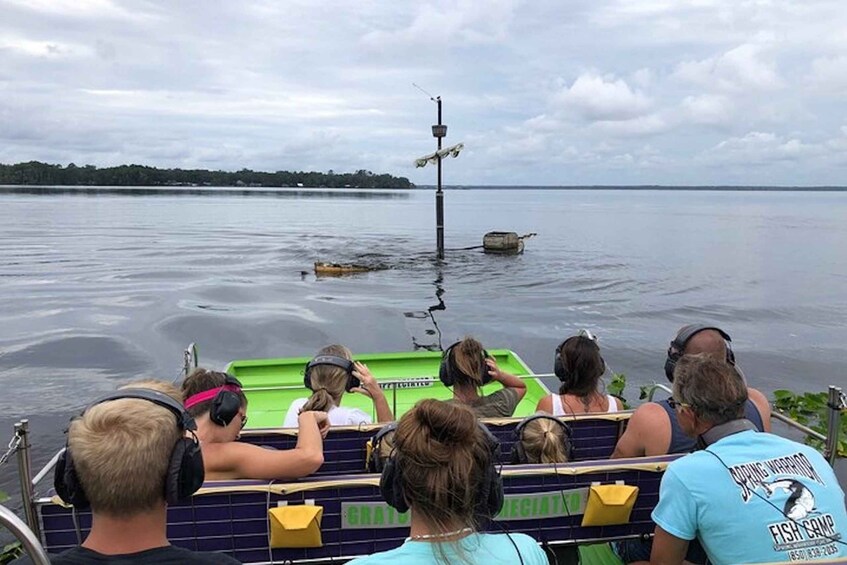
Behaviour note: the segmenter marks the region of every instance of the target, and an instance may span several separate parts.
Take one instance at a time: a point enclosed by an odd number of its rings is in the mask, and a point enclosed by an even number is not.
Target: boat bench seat
[[[283,562],[348,558],[398,547],[409,534],[408,515],[398,513],[383,502],[379,492],[379,474],[360,474],[334,477],[316,477],[285,484],[250,480],[209,482],[187,502],[169,506],[167,535],[173,544],[193,550],[224,552],[243,562]],[[583,462],[555,465],[514,465],[502,470],[506,501],[497,521],[487,528],[491,531],[521,532],[552,545],[566,545],[592,541],[619,539],[653,533],[654,525],[649,515],[657,502],[661,477],[668,463],[679,456],[668,456]],[[322,547],[269,549],[269,510],[278,505],[317,505],[323,508],[320,526]],[[588,489],[592,483],[613,483],[617,481],[640,488],[629,521],[621,525],[581,526]],[[91,516],[87,511],[77,512],[78,533],[74,525],[73,510],[48,499],[39,501],[38,508],[43,524],[47,549],[51,552],[61,551],[79,543],[78,534],[84,538],[90,528]]]
[[[632,411],[604,414],[591,414],[562,417],[572,429],[575,461],[607,459],[612,453],[625,425]],[[357,427],[348,426],[331,428],[324,442],[324,464],[315,474],[319,476],[362,473],[366,472],[366,444],[384,424],[370,424]],[[244,430],[240,441],[278,449],[290,449],[295,447],[297,439],[297,430],[290,428]],[[501,464],[509,464],[512,446],[515,441],[515,428],[522,418],[482,419],[501,443]]]

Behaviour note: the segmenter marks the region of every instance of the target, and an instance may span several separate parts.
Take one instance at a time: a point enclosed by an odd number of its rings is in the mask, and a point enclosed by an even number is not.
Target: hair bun
[[[477,426],[476,417],[470,409],[461,405],[436,401],[429,399],[421,402],[415,412],[421,428],[426,431],[431,439],[446,446],[451,446],[466,442],[472,438]]]

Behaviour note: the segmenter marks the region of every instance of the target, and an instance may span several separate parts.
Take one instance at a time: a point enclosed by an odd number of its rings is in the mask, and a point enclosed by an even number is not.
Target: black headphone
[[[384,461],[380,454],[382,442],[390,435],[396,432],[397,422],[395,421],[389,423],[381,428],[370,440],[371,450],[370,457],[367,463],[369,471],[379,473],[383,471],[384,465]]]
[[[439,378],[443,385],[447,387],[451,387],[455,384],[457,376],[460,375],[470,378],[470,376],[463,373],[455,367],[454,354],[454,348],[459,345],[462,341],[457,341],[451,345],[443,352],[439,372]],[[485,385],[491,382],[492,378],[488,371],[486,360],[490,357],[487,351],[483,349],[481,367],[479,376],[481,384]]]
[[[504,501],[504,495],[502,479],[495,464],[499,459],[500,443],[493,434],[481,423],[477,422],[484,435],[485,439],[490,451],[490,464],[484,471],[477,495],[475,514],[476,520],[483,524],[492,519],[501,511]],[[403,459],[402,452],[395,447],[390,456],[384,463],[380,480],[380,492],[386,503],[401,513],[407,512],[409,508],[404,491],[402,477]]]
[[[690,324],[682,328],[677,335],[670,343],[667,353],[667,358],[664,367],[665,373],[669,381],[673,382],[674,378],[674,372],[677,361],[683,356],[687,342],[695,335],[700,332],[709,329],[717,331],[725,341],[726,349],[726,362],[735,367],[735,357],[730,344],[731,338],[726,332],[716,326],[705,324]]]
[[[177,428],[182,432],[190,432],[192,437],[181,437],[176,443],[171,454],[166,477],[164,496],[166,501],[171,504],[187,499],[201,487],[205,478],[202,454],[198,439],[194,433],[197,428],[195,421],[184,409],[183,405],[166,394],[150,389],[138,388],[118,390],[99,399],[88,406],[86,411],[93,406],[106,402],[123,398],[145,400],[167,409],[175,415]],[[77,509],[84,509],[90,506],[82,484],[77,474],[69,445],[67,444],[57,461],[54,473],[54,488],[63,501],[70,503]]]
[[[546,414],[535,414],[526,418],[518,424],[514,431],[515,441],[512,446],[510,461],[514,464],[524,464],[529,463],[529,459],[526,453],[524,445],[523,431],[530,422],[541,419],[551,420],[557,423],[563,429],[563,447],[568,461],[574,461],[574,449],[572,439],[572,431],[569,425],[563,421],[553,416]]]
[[[596,339],[592,339],[591,334],[586,335],[580,334],[581,335],[571,336],[564,341],[556,348],[554,360],[553,371],[556,377],[568,388],[572,387],[575,376],[567,369],[567,365],[562,357],[562,351],[565,345],[570,341],[574,339],[585,339],[591,342],[599,354],[599,345],[597,345]],[[601,364],[602,368],[601,375],[605,373],[606,369],[605,361],[600,355]]]
[[[318,355],[307,363],[304,372],[304,384],[306,388],[314,391],[311,380],[311,371],[314,367],[322,365],[330,365],[338,367],[346,371],[348,379],[344,389],[349,392],[354,388],[360,387],[361,383],[359,379],[353,375],[354,365],[353,361],[342,357],[331,355]]]

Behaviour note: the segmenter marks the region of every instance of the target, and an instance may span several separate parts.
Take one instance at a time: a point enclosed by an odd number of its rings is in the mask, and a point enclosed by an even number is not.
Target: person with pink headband
[[[182,382],[182,392],[186,411],[195,418],[197,425],[197,435],[200,441],[207,480],[221,480],[247,478],[258,479],[293,479],[306,476],[316,471],[324,463],[322,440],[329,428],[329,422],[326,412],[316,411],[303,411],[298,418],[298,440],[295,448],[288,450],[272,450],[236,441],[247,420],[247,399],[238,380],[226,373],[197,368]]]

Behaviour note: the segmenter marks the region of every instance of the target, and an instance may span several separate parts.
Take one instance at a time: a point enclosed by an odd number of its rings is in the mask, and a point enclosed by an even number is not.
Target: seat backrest
[[[382,500],[378,489],[379,475],[364,474],[331,478],[319,477],[288,484],[276,484],[263,481],[210,481],[188,502],[169,506],[167,535],[173,544],[195,550],[224,552],[245,563],[276,561],[280,562],[351,557],[391,549],[400,545],[409,534],[409,517],[390,508]],[[541,542],[574,544],[583,541],[617,539],[651,533],[654,527],[650,514],[658,499],[660,479],[668,463],[679,456],[657,457],[554,465],[520,465],[504,469],[503,477],[506,500],[498,522],[488,528],[493,532],[506,531],[526,533]],[[323,546],[318,548],[269,549],[268,510],[281,505],[313,504],[324,508],[320,527]],[[640,487],[629,522],[620,525],[583,527],[581,523],[587,490],[593,482],[611,483],[617,481]],[[71,509],[43,501],[39,504],[48,550],[55,553],[78,544]],[[90,527],[90,513],[81,511],[77,516],[83,539]]]
[[[562,418],[572,429],[575,461],[606,459],[612,454],[623,427],[632,412],[620,412],[608,414],[592,414]],[[315,473],[319,476],[361,473],[366,472],[366,443],[381,428],[383,424],[371,424],[365,426],[332,428],[324,441],[324,465]],[[292,449],[297,443],[297,429],[256,429],[243,432],[241,441],[257,445],[279,449]],[[517,418],[483,420],[501,444],[501,464],[509,464],[511,448],[515,440],[515,428],[522,419]]]

